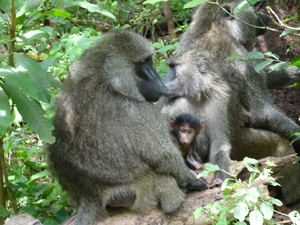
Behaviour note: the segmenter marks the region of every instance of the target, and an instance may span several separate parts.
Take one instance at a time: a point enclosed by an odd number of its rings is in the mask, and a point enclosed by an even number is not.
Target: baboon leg
[[[212,146],[211,149],[218,149],[216,150],[211,150],[209,156],[209,161],[210,163],[218,165],[220,168],[220,169],[224,170],[228,172],[229,170],[230,161],[230,157],[231,145],[227,144],[229,143],[224,143],[222,144],[218,143],[216,144],[214,140],[211,145]],[[223,180],[229,175],[222,171],[216,171],[214,175],[214,178],[217,179],[219,178]],[[216,146],[217,144],[218,148],[214,147],[215,144]]]
[[[156,182],[155,184],[155,188],[156,194],[159,194],[159,197],[160,205],[162,209],[165,213],[171,213],[176,211],[185,199],[185,195],[181,189],[178,186],[175,179],[171,177],[163,175],[160,175],[158,179],[161,182]],[[176,193],[175,195],[169,194],[171,193]]]
[[[85,198],[83,201],[82,199],[80,206],[79,206],[77,215],[75,220],[74,225],[95,225],[97,220],[102,216],[107,214],[107,212],[105,208],[100,206],[98,202],[95,200],[87,202]]]
[[[176,211],[183,201],[184,201],[185,195],[182,191],[178,186],[176,181],[173,177],[161,174],[157,174],[150,172],[139,180],[139,184],[136,190],[136,199],[132,207],[132,210],[145,212],[157,205],[158,201],[162,209],[165,213],[170,213]]]
[[[242,160],[245,156],[258,159],[269,156],[280,157],[296,153],[290,144],[288,140],[282,138],[276,134],[263,130],[253,129],[249,128],[245,128],[234,141],[233,147],[234,146],[232,153],[232,159],[238,160]],[[290,205],[300,201],[300,163],[291,164],[291,163],[286,165],[281,171],[280,174],[282,177],[279,181],[284,198],[287,204]],[[248,150],[248,153],[243,153],[244,148]]]
[[[132,188],[136,191],[136,198],[133,205],[132,205],[131,209],[137,212],[146,212],[157,205],[158,201],[157,196],[156,198],[154,187],[154,183],[159,182],[160,182],[160,180],[156,180],[154,179],[155,175],[153,171],[149,171],[148,174],[146,174],[142,177],[139,178],[137,182],[132,184]]]

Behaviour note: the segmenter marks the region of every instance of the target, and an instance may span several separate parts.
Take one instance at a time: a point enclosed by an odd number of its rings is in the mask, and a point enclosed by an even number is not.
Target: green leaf
[[[249,202],[257,203],[259,198],[261,194],[259,192],[256,188],[249,188],[246,193],[245,199]]]
[[[260,0],[245,0],[239,4],[234,10],[234,13],[239,13],[245,10],[250,7],[256,3],[262,1]]]
[[[142,3],[143,4],[149,4],[153,5],[160,2],[166,2],[169,0],[147,0]]]
[[[55,140],[51,133],[54,128],[52,124],[50,122],[46,117],[46,113],[38,102],[34,100],[29,98],[20,91],[17,87],[10,84],[5,83],[4,86],[6,92],[13,100],[19,112],[22,116],[25,122],[27,122],[32,130],[38,134],[41,139],[49,143],[53,143]]]
[[[198,208],[197,207],[193,213],[195,219],[198,219],[200,217],[201,213],[203,210],[203,208],[201,207]]]
[[[288,214],[288,215],[291,220],[293,223],[294,224],[299,225],[300,223],[300,215],[298,211],[293,211]]]
[[[176,49],[174,45],[166,45],[156,50],[156,52],[166,52],[170,50],[175,50]]]
[[[23,92],[30,97],[35,98],[33,99],[39,100],[39,93],[37,89],[36,88],[35,83],[31,80],[26,72],[22,72],[18,71],[14,68],[10,68],[8,69],[4,68],[0,68],[0,72],[6,79],[6,83],[17,87]]]
[[[271,57],[277,60],[279,60],[279,56],[278,55],[271,52],[265,52],[264,55],[267,56]]]
[[[268,202],[262,202],[260,205],[260,211],[261,211],[263,215],[266,220],[271,220],[272,217],[274,212],[274,209],[272,204]]]
[[[284,204],[279,200],[274,198],[270,198],[271,202],[276,205],[278,206],[282,206]]]
[[[233,54],[231,55],[224,60],[232,60],[242,56],[239,55],[237,54]]]
[[[8,127],[10,126],[11,122],[11,115],[10,108],[9,99],[5,92],[1,89],[0,90],[0,136],[3,136],[6,132]]]
[[[226,215],[222,214],[219,218],[216,224],[217,225],[228,225],[227,219]]]
[[[249,186],[251,186],[253,182],[256,177],[256,173],[251,173],[249,178],[248,185]]]
[[[263,225],[263,217],[262,213],[258,210],[254,210],[252,211],[251,211],[249,215],[249,219],[250,225]]]
[[[192,1],[185,4],[183,8],[185,9],[186,8],[193,8],[199,5],[209,1],[210,0],[192,0]]]
[[[255,66],[255,67],[256,72],[260,73],[258,72],[267,66],[273,63],[273,60],[269,59],[267,60],[266,60],[262,62]]]
[[[250,51],[252,52],[248,52],[248,57],[252,59],[264,59],[264,54],[262,52],[256,51]]]
[[[51,96],[50,90],[51,86],[48,78],[48,74],[46,70],[43,70],[37,62],[31,58],[21,53],[14,53],[14,57],[16,68],[19,71],[26,71],[29,77],[35,85],[35,89],[38,91],[39,95],[39,100],[48,103],[50,102]]]
[[[251,172],[259,173],[260,171],[256,168],[250,165],[257,165],[258,163],[259,162],[255,159],[246,157],[243,159],[243,162],[245,165],[248,171]]]
[[[296,31],[291,29],[287,29],[283,31],[279,36],[279,37],[283,37],[284,36],[295,32]]]
[[[297,66],[295,67],[300,67],[300,56],[297,57],[291,61],[290,65]]]
[[[230,181],[227,177],[223,182],[221,186],[221,190],[222,190],[224,195],[228,195],[234,190],[234,186],[228,181]]]
[[[4,218],[10,215],[12,213],[10,212],[3,207],[5,206],[0,205],[0,217],[3,217]]]
[[[240,221],[240,222],[244,221],[249,212],[249,210],[247,204],[243,202],[238,202],[240,203],[237,203],[234,209],[234,217]]]
[[[10,1],[4,0],[0,0],[0,9],[4,12],[8,13],[10,8]],[[2,15],[3,17],[3,14]]]
[[[52,4],[52,6],[59,8],[63,8],[64,6],[64,4],[65,2],[61,0],[50,0]]]
[[[45,32],[40,30],[32,30],[28,32],[21,36],[19,37],[23,40],[25,44],[29,44],[34,40],[41,40],[43,38],[47,38],[49,37],[48,33]]]
[[[219,201],[217,201],[213,203],[210,209],[210,210],[212,213],[217,215],[218,214],[219,214],[222,210],[223,209]]]
[[[46,11],[48,12],[43,13],[43,15],[52,16],[64,18],[70,18],[70,13],[69,13],[65,11],[61,11],[61,10],[57,8],[54,8],[50,11]]]
[[[29,179],[28,183],[37,179],[42,178],[46,176],[52,175],[51,174],[51,172],[47,169],[44,170],[35,174],[31,176],[30,181]]]
[[[270,69],[273,70],[278,70],[286,67],[287,66],[287,62],[278,62],[280,63],[276,63],[270,66]]]
[[[110,18],[114,20],[116,20],[116,18],[110,13],[106,10],[104,9],[100,9],[100,7],[98,5],[92,4],[88,2],[84,1],[73,1],[71,2],[66,3],[67,8],[68,7],[73,6],[78,6],[87,10],[90,12],[100,13],[101,14]]]
[[[24,3],[20,10],[16,13],[16,17],[18,18],[25,14],[28,10],[33,8],[41,4],[42,4],[44,3],[39,0],[26,0],[28,1],[24,1]]]

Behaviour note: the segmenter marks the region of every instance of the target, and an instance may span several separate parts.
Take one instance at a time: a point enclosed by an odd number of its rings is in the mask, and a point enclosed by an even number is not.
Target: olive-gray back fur
[[[135,196],[135,200],[129,208],[138,212],[144,212],[154,207],[159,203],[164,212],[173,212],[178,208],[184,199],[184,194],[179,187],[186,185],[191,176],[180,153],[172,141],[168,131],[168,124],[162,116],[158,107],[146,101],[137,88],[138,75],[132,65],[152,55],[153,51],[145,38],[131,31],[123,30],[110,32],[102,36],[97,44],[85,52],[81,60],[72,66],[70,80],[58,97],[56,103],[57,111],[54,121],[56,142],[49,147],[49,163],[52,170],[58,178],[63,188],[67,191],[74,206],[78,208],[78,215],[75,224],[80,225],[94,224],[100,217],[106,215],[106,206],[112,202],[127,196]]]

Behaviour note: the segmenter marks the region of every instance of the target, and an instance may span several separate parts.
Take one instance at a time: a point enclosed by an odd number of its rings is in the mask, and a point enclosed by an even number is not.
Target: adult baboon
[[[170,103],[163,108],[162,113],[172,118],[182,113],[187,112],[194,115],[203,121],[205,125],[197,139],[201,148],[197,149],[198,156],[205,161],[209,160],[212,163],[219,165],[220,168],[226,171],[229,171],[231,145],[229,140],[228,133],[229,129],[227,116],[228,112],[229,96],[229,88],[225,81],[222,79],[222,75],[214,63],[209,60],[208,56],[200,49],[196,45],[194,49],[189,49],[181,54],[175,54],[168,62],[170,66],[170,71],[164,81],[168,89],[168,95],[173,98]],[[219,171],[215,173],[215,179],[225,179],[226,173]]]
[[[204,120],[206,127],[211,132],[204,139],[208,138],[210,142],[227,143],[226,135],[219,135],[228,129],[229,133],[228,137],[232,146],[231,155],[233,159],[241,160],[246,156],[257,158],[269,156],[281,156],[296,153],[289,143],[291,133],[300,129],[293,121],[277,110],[272,101],[268,88],[274,87],[279,83],[276,77],[279,73],[288,80],[292,80],[295,75],[286,70],[272,72],[267,70],[262,70],[258,73],[254,69],[258,62],[254,61],[226,60],[230,55],[235,54],[247,57],[248,52],[252,47],[256,36],[262,34],[265,30],[257,28],[267,23],[268,17],[263,14],[256,14],[251,7],[238,14],[233,13],[236,6],[243,1],[240,0],[217,0],[218,4],[205,3],[199,6],[193,16],[193,20],[188,29],[181,38],[178,50],[173,57],[169,60],[170,72],[166,78],[165,83],[172,97],[178,97],[187,101],[197,100],[192,94],[188,85],[198,87],[199,95],[203,88],[209,86],[212,91],[205,94],[215,93],[220,87],[208,81],[212,64],[219,69],[220,76],[230,88],[230,100],[222,104],[228,104],[228,115],[220,110],[219,101],[213,97],[207,98],[209,103],[214,105],[211,110],[206,110],[207,120],[217,120],[211,124]],[[287,203],[291,204],[300,200],[300,175],[299,164],[286,166],[282,171],[283,178],[281,182],[283,194]],[[185,109],[181,110],[181,105],[177,99],[164,108],[163,112],[171,117],[176,113],[189,112]],[[211,144],[210,149],[210,155],[217,153],[223,154],[228,159],[227,155]],[[189,58],[194,58],[194,69],[189,69],[191,63],[184,60],[185,55],[189,55]],[[200,104],[199,100],[196,108],[190,110],[192,114]],[[198,153],[202,152],[202,146],[200,142]],[[174,85],[170,80],[177,80],[178,84]],[[223,162],[218,160],[219,166],[224,167]],[[228,120],[229,126],[222,122]],[[198,63],[202,55],[202,63]]]
[[[110,32],[102,36],[98,44],[86,51],[81,60],[71,68],[71,75],[68,84],[60,94],[57,100],[57,111],[54,121],[56,142],[49,147],[49,158],[51,169],[58,178],[63,187],[69,194],[71,200],[79,210],[75,225],[82,225],[93,224],[99,217],[106,214],[106,207],[127,207],[138,212],[145,212],[159,203],[163,211],[167,213],[175,211],[180,205],[184,199],[184,194],[179,187],[187,187],[201,190],[207,188],[206,184],[198,180],[193,179],[180,153],[171,139],[168,130],[168,124],[160,113],[160,109],[151,103],[158,100],[161,95],[165,93],[166,88],[153,67],[151,58],[153,51],[145,38],[131,31],[124,30]]]

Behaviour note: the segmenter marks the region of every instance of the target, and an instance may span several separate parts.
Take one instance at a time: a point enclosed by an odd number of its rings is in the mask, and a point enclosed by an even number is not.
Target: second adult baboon
[[[193,179],[180,153],[173,142],[168,132],[168,124],[160,113],[160,109],[150,102],[156,102],[161,95],[165,93],[166,88],[153,67],[151,57],[154,51],[145,38],[129,30],[118,30],[102,35],[98,44],[86,51],[80,61],[71,68],[71,75],[68,83],[57,99],[57,111],[54,121],[56,142],[49,147],[49,163],[52,170],[78,210],[76,225],[93,225],[98,218],[106,214],[106,207],[127,207],[137,212],[145,212],[160,203],[162,210],[167,213],[174,212],[183,201],[185,196],[180,187],[186,187],[200,190],[208,188],[205,183]]]
[[[231,145],[228,136],[229,127],[227,118],[230,93],[228,85],[223,80],[221,73],[213,62],[209,61],[208,57],[204,54],[200,48],[194,48],[186,51],[181,54],[174,55],[168,62],[170,66],[170,71],[164,81],[168,89],[168,94],[170,98],[168,105],[164,106],[162,111],[168,118],[172,118],[182,113],[187,112],[195,116],[203,121],[205,125],[200,135],[198,135],[197,140],[199,142],[197,152],[200,157],[204,162],[208,161],[219,166],[222,170],[229,171]],[[215,180],[226,179],[226,173],[219,171],[215,173]]]
[[[228,142],[232,145],[231,154],[232,159],[242,160],[245,156],[260,158],[273,155],[278,157],[295,153],[294,149],[289,144],[291,133],[300,128],[274,106],[267,87],[274,87],[278,81],[272,79],[270,71],[264,70],[258,72],[254,69],[258,61],[242,61],[237,58],[232,60],[225,59],[234,54],[247,57],[249,51],[252,47],[256,36],[262,34],[264,29],[259,29],[267,23],[268,17],[263,14],[257,14],[251,7],[238,14],[233,13],[235,8],[243,0],[217,0],[218,4],[212,1],[203,4],[198,7],[193,16],[193,20],[188,29],[182,37],[176,54],[169,60],[170,70],[165,83],[173,97],[184,98],[187,102],[195,101],[200,98],[192,92],[190,86],[198,88],[199,96],[203,87],[210,86],[205,93],[208,97],[200,97],[210,104],[214,104],[210,110],[219,116],[215,117],[216,123],[208,123],[204,120],[207,129],[213,131],[208,136],[209,140],[217,139],[219,144]],[[299,164],[286,166],[282,171],[283,178],[280,182],[285,200],[289,205],[300,200],[300,173]],[[215,70],[211,70],[212,64],[219,69],[220,77],[230,89],[230,101],[224,102],[228,107],[228,114],[222,113],[216,97],[210,95],[220,88],[220,84],[212,84],[210,80],[212,76],[210,71],[215,72]],[[181,105],[177,99],[163,110],[167,115],[172,116],[174,111],[180,111]],[[294,77],[286,69],[279,72],[289,78]],[[217,131],[225,133],[226,128],[229,132],[228,140],[225,135],[219,136]],[[187,55],[193,59],[193,65],[183,59]],[[210,146],[210,153],[219,152],[215,147]],[[200,138],[199,140],[199,153],[203,152]],[[177,84],[169,79],[173,75],[173,80],[177,80]],[[202,55],[202,63],[198,63]],[[191,112],[197,110],[197,105]],[[222,123],[228,120],[228,125]]]

